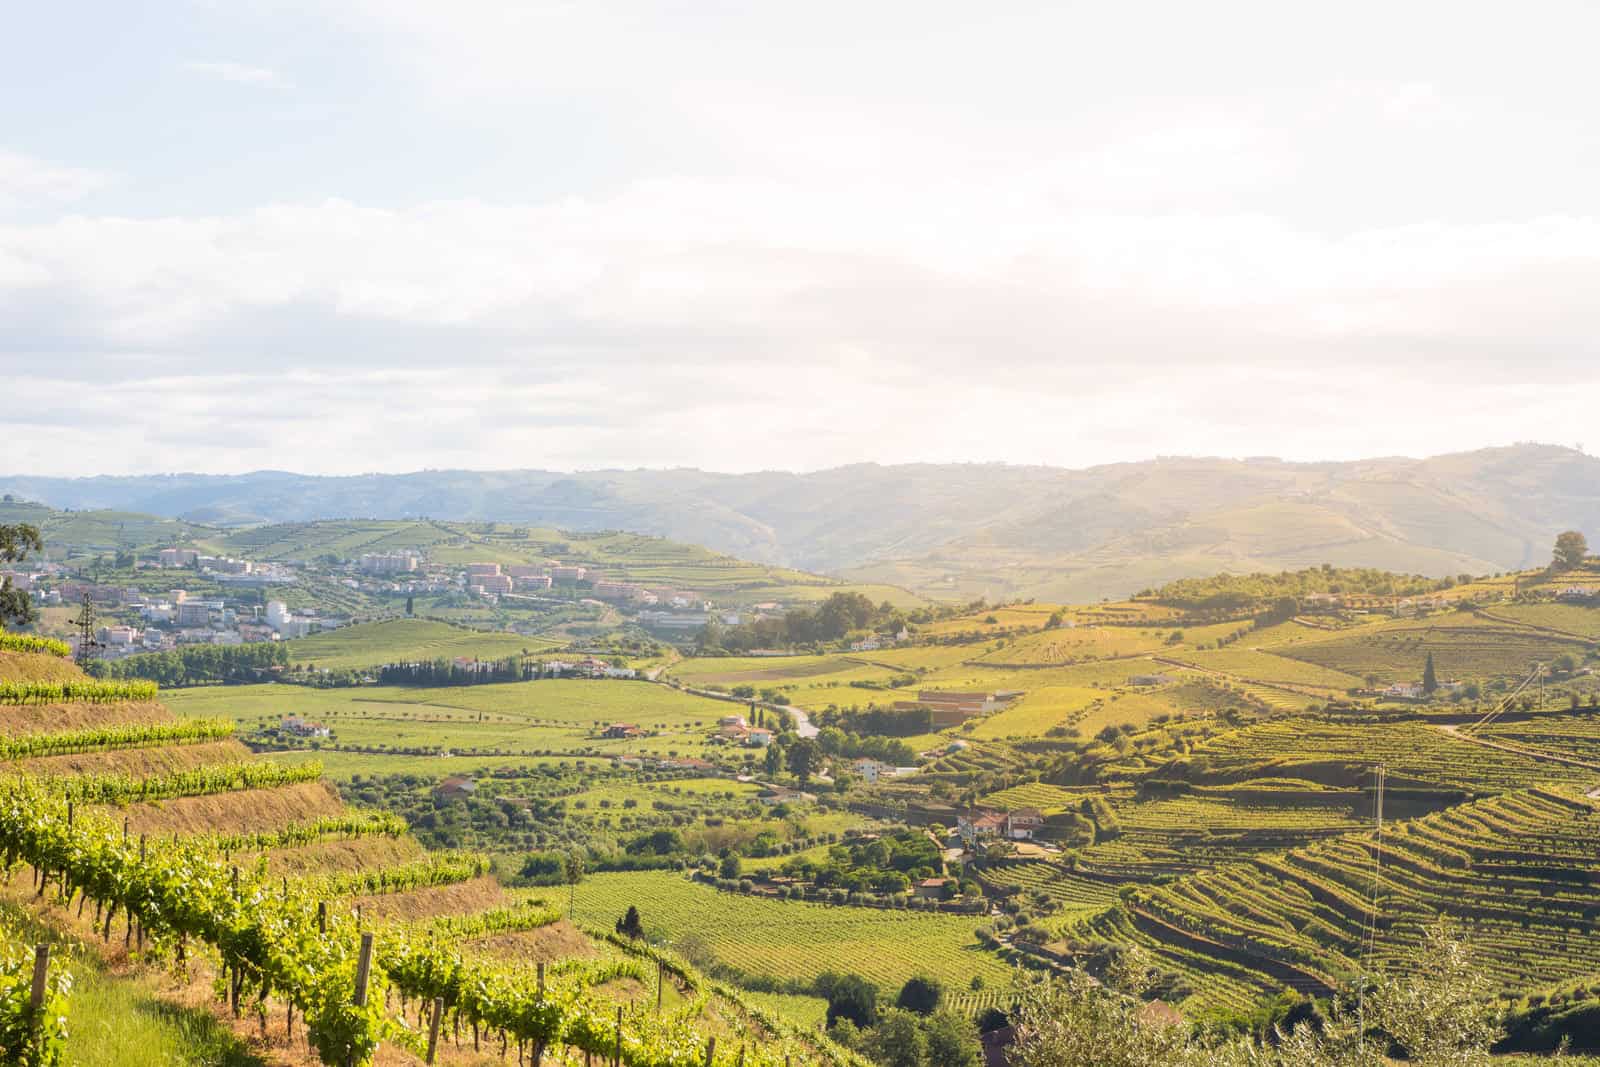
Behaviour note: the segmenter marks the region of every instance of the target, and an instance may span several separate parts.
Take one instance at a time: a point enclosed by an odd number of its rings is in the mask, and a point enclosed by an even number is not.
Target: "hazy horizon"
[[[1099,467],[1132,466],[1162,462],[1279,462],[1307,467],[1354,462],[1424,462],[1449,456],[1527,448],[1550,448],[1587,455],[1587,451],[1568,445],[1530,440],[1499,445],[1482,445],[1446,453],[1339,456],[1335,458],[1296,459],[1285,456],[1225,456],[1199,453],[1134,456],[1091,464],[1030,464],[1002,459],[948,459],[944,462],[918,458],[900,462],[879,462],[872,458],[798,470],[784,467],[749,467],[745,469],[641,464],[627,467],[420,467],[386,470],[295,470],[284,467],[259,467],[249,470],[131,470],[120,475],[97,470],[83,474],[46,475],[18,470],[0,470],[0,478],[50,478],[54,480],[92,480],[96,478],[246,478],[256,475],[281,474],[304,478],[382,478],[424,474],[514,474],[519,471],[575,475],[641,472],[663,475],[678,469],[723,477],[770,474],[813,475],[856,467],[1035,467],[1047,470],[1090,470]]]
[[[43,476],[160,471],[672,468],[818,470],[855,462],[1003,462],[1070,467],[1192,453],[1314,461],[1466,451],[1486,441],[1583,441],[1598,407],[1600,228],[1592,206],[1600,159],[1587,110],[1600,81],[1586,50],[1600,11],[1562,2],[1523,22],[1443,4],[1354,4],[1318,13],[1247,0],[1199,8],[1071,4],[981,13],[945,4],[756,8],[389,2],[119,5],[82,1],[20,10],[0,77],[0,467]]]
[[[1082,471],[1100,467],[1171,462],[1274,463],[1309,466],[1371,462],[1422,462],[1447,456],[1522,448],[1558,449],[1588,455],[1583,449],[1551,442],[1529,440],[1502,444],[1483,444],[1467,449],[1427,454],[1376,454],[1302,459],[1276,455],[1164,454],[1117,458],[1094,464],[1024,463],[1007,460],[912,460],[890,463],[860,460],[813,468],[754,467],[740,469],[671,465],[648,465],[553,468],[526,466],[476,467],[462,466],[391,469],[312,471],[278,467],[226,470],[179,469],[130,471],[118,474],[101,471],[57,475],[39,474],[17,470],[0,470],[0,478],[34,478],[72,480],[178,477],[236,478],[273,474],[319,478],[402,477],[409,475],[457,472],[475,474],[530,472],[574,475],[639,472],[660,473],[683,471],[730,477],[770,474],[813,475],[852,467],[975,466],[1034,468],[1067,471]]]

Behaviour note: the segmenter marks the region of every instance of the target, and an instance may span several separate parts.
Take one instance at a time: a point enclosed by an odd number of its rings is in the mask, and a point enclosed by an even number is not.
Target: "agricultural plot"
[[[973,977],[982,977],[989,987],[1008,988],[1011,969],[974,939],[979,918],[772,900],[722,892],[669,872],[601,873],[585,878],[576,891],[577,919],[609,927],[632,905],[639,907],[647,932],[658,935],[691,958],[710,958],[748,973],[807,982],[826,970],[860,973],[886,990],[896,990],[915,973],[932,973],[953,988],[968,988]]]
[[[972,662],[993,665],[1050,666],[1065,665],[1087,660],[1141,655],[1164,647],[1165,639],[1151,631],[1123,627],[1082,626],[1059,628],[1006,640],[1001,647],[975,656]]]
[[[834,703],[846,706],[899,699],[881,689],[851,687],[852,682],[870,683],[874,686],[886,686],[904,673],[855,656],[831,655],[825,656],[744,657],[688,659],[675,664],[669,673],[673,679],[685,685],[700,688],[715,686],[725,690],[738,686],[781,690],[794,703],[804,707]]]
[[[365,750],[402,757],[429,756],[438,751],[469,754],[477,767],[483,758],[579,755],[658,754],[711,755],[710,731],[730,705],[640,681],[543,680],[532,682],[430,689],[394,687],[368,687],[321,690],[282,685],[196,688],[165,694],[173,711],[186,716],[228,715],[246,728],[275,728],[284,716],[295,715],[327,724],[334,733],[321,747]],[[602,739],[598,732],[613,721],[638,724],[646,736],[624,739]]]
[[[1361,678],[1307,661],[1245,647],[1228,647],[1222,649],[1202,651],[1184,651],[1179,657],[1184,662],[1193,664],[1203,669],[1229,675],[1246,682],[1264,683],[1316,688],[1332,692],[1341,692],[1364,684]],[[1240,645],[1246,645],[1250,639],[1246,638]]]
[[[1036,808],[1046,815],[1056,814],[1078,806],[1086,795],[1099,795],[1099,788],[1082,787],[1072,788],[1036,782],[1017,786],[986,795],[979,800],[979,806],[1007,810],[1026,807]]]
[[[1466,680],[1526,675],[1534,663],[1547,662],[1563,653],[1582,654],[1587,647],[1584,642],[1456,614],[1436,626],[1425,621],[1399,623],[1321,642],[1298,644],[1281,649],[1283,655],[1364,679],[1370,677],[1384,684],[1420,680],[1428,654],[1433,654],[1440,679]]]
[[[1412,722],[1369,724],[1339,724],[1310,719],[1277,719],[1222,734],[1197,746],[1187,758],[1174,762],[1168,773],[1197,782],[1240,782],[1255,778],[1304,779],[1339,788],[1362,788],[1371,783],[1372,768],[1382,763],[1387,768],[1390,782],[1397,787],[1405,783],[1476,793],[1505,792],[1542,783],[1592,784],[1600,775],[1577,768],[1472,744],[1433,726]]]
[[[963,735],[980,741],[1012,737],[1041,737],[1054,727],[1072,725],[1074,715],[1087,712],[1096,702],[1104,699],[1106,694],[1096,690],[1056,686],[1050,686],[1031,691],[1013,706],[978,720],[970,731],[963,731]]]
[[[287,642],[292,661],[329,669],[374,667],[389,663],[427,661],[465,657],[492,660],[538,652],[555,646],[556,642],[517,634],[467,629],[436,621],[420,619],[399,619],[356,625]]]
[[[1600,609],[1572,604],[1553,603],[1549,604],[1516,604],[1493,607],[1490,612],[1496,619],[1506,619],[1532,626],[1562,631],[1586,637],[1592,640],[1600,640]]]

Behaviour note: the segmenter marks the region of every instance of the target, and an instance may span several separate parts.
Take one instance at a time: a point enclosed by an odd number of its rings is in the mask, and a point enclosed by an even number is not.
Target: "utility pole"
[[[79,617],[71,621],[78,631],[79,637],[75,660],[80,667],[85,667],[96,658],[100,644],[95,637],[95,629],[96,615],[90,594],[86,592],[83,596]]]

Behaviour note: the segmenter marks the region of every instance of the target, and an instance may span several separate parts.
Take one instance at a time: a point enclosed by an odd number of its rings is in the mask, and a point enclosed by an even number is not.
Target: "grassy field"
[[[292,661],[329,669],[374,667],[388,663],[426,661],[464,657],[491,660],[536,653],[555,646],[556,642],[516,634],[468,629],[437,621],[411,618],[356,625],[287,642]]]
[[[825,970],[860,973],[891,994],[916,973],[930,973],[943,979],[949,988],[966,989],[975,975],[983,977],[987,985],[1004,987],[1010,981],[1010,967],[977,944],[973,934],[980,921],[972,918],[778,901],[721,892],[669,872],[601,873],[586,878],[576,891],[577,918],[610,927],[630,905],[638,906],[647,930],[692,957],[707,956],[745,972],[808,982]]]
[[[319,689],[277,684],[196,688],[163,694],[174,713],[187,716],[225,716],[238,721],[245,732],[259,726],[275,726],[289,714],[326,723],[334,732],[331,742],[341,747],[455,752],[465,751],[471,767],[487,766],[485,758],[576,755],[671,754],[705,756],[719,752],[708,741],[718,719],[731,705],[641,681],[545,680],[532,682],[430,689],[394,687]],[[604,725],[620,721],[636,723],[647,736],[623,740],[600,739],[598,732]],[[373,756],[352,763],[340,754],[335,775]],[[418,752],[403,752],[387,759],[416,759]]]

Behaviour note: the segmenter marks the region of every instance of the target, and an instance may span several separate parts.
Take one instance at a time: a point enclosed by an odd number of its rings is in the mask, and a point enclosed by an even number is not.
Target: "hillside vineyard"
[[[384,522],[256,528],[203,558],[270,563],[299,599],[273,617],[323,619],[321,632],[263,642],[112,646],[111,627],[167,635],[142,593],[113,603],[101,587],[172,585],[163,542],[125,547],[119,575],[85,590],[107,637],[87,645],[50,605],[82,550],[64,544],[65,567],[29,580],[45,607],[31,632],[0,637],[0,835],[8,1055],[48,1062],[118,1062],[92,1013],[132,992],[175,1005],[166,1027],[210,1027],[214,1043],[269,1063],[625,1063],[636,1067],[975,1064],[986,1054],[1026,1067],[1080,1062],[1050,1050],[1084,1012],[1112,1012],[1118,1033],[1194,1062],[1338,1063],[1350,1004],[1381,1020],[1408,998],[1446,998],[1473,1047],[1507,1056],[1595,1045],[1600,982],[1600,567],[1584,554],[1543,570],[1442,578],[1333,567],[1179,580],[1123,600],[940,602],[608,533],[599,539],[497,527]],[[182,580],[221,592],[209,620],[254,632],[249,602],[206,564]],[[527,601],[489,595],[482,583],[515,567],[543,580]],[[1457,960],[1465,985],[1445,993],[1421,959]],[[324,588],[363,613],[345,620],[316,604]],[[1384,1021],[1383,1039],[1413,1052],[1400,1021]],[[695,628],[658,625],[675,612],[705,619]],[[717,592],[684,593],[703,576]]]

